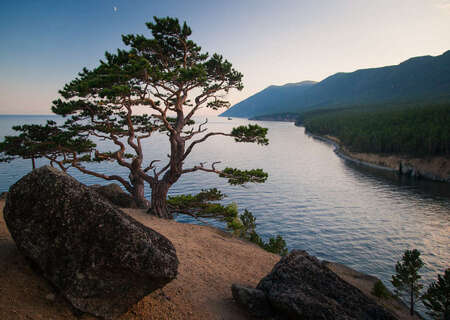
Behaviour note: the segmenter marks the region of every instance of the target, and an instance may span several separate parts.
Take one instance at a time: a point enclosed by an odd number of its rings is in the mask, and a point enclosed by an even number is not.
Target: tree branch
[[[152,169],[154,168],[153,164],[160,161],[161,160],[154,160],[149,164],[150,165],[146,167],[143,171],[143,172],[147,172]]]
[[[116,175],[112,175],[110,176],[92,171],[85,168],[81,166],[76,162],[72,162],[72,166],[76,168],[80,171],[84,173],[107,180],[111,181],[112,180],[118,181],[126,188],[129,193],[133,193],[133,188],[130,183],[121,177]]]
[[[268,174],[262,171],[262,169],[242,170],[230,168],[226,168],[223,170],[216,170],[215,165],[221,162],[213,162],[210,168],[205,168],[203,163],[201,163],[197,166],[195,166],[192,168],[182,170],[182,174],[198,171],[202,171],[206,172],[215,173],[224,178],[228,178],[228,182],[233,185],[242,185],[248,182],[258,183],[262,183],[267,180]]]
[[[158,177],[163,173],[170,168],[170,160],[169,163],[165,166],[158,172],[156,173],[155,171],[155,176]]]
[[[229,137],[233,136],[230,134],[219,132],[211,132],[202,137],[202,138],[192,142],[187,149],[183,157],[183,160],[191,153],[194,147],[194,146],[207,140],[209,137],[214,136],[220,135],[225,136],[231,136]]]
[[[126,105],[125,107],[127,110],[127,119],[128,133],[128,137],[127,141],[130,146],[134,149],[138,157],[142,160],[143,157],[142,150],[139,145],[136,145],[133,140],[135,136],[135,131],[131,118],[132,114],[132,110],[130,106]]]
[[[195,132],[193,129],[190,131],[185,133],[189,133],[189,135],[182,137],[184,141],[190,140],[193,137],[198,134],[205,132],[207,129],[208,128],[202,129],[202,126],[206,125],[208,123],[208,119],[206,119],[203,123],[199,125],[198,129]]]

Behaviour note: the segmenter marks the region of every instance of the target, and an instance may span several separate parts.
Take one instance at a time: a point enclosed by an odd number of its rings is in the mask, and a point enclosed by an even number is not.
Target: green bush
[[[276,238],[271,237],[268,242],[264,244],[264,249],[267,251],[283,256],[287,254],[288,253],[288,249],[287,249],[285,240],[279,235],[275,237]]]
[[[389,291],[382,282],[383,281],[378,280],[374,285],[372,290],[371,293],[378,298],[387,299],[391,297],[391,295]]]
[[[270,252],[281,255],[286,255],[288,252],[285,241],[281,236],[271,237],[267,243],[262,240],[260,236],[256,233],[256,219],[251,212],[246,209],[240,216],[237,205],[234,202],[225,206],[219,203],[215,203],[209,202],[222,200],[225,196],[219,190],[215,189],[202,190],[199,194],[193,195],[189,194],[185,195],[169,196],[167,201],[168,205],[172,212],[187,214],[195,218],[214,218],[226,222],[227,228],[234,236],[245,239],[253,243]]]
[[[251,242],[256,244],[265,250],[282,256],[287,254],[288,250],[286,246],[286,243],[283,238],[279,235],[275,238],[271,237],[268,242],[264,242],[259,235],[255,232],[256,224],[256,219],[251,212],[246,209],[238,218],[237,213],[237,207],[232,207],[236,210],[230,210],[231,214],[225,219],[227,223],[227,227],[234,235],[247,240]]]

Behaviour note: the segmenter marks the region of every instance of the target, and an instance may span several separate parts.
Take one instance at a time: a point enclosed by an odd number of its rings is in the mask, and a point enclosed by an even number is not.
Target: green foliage
[[[252,214],[251,212],[246,209],[245,209],[243,214],[240,215],[240,219],[242,223],[243,227],[242,226],[243,230],[242,231],[246,238],[249,237],[248,235],[254,232],[256,228],[256,219]]]
[[[391,295],[389,291],[382,282],[383,281],[380,280],[376,281],[371,292],[374,296],[379,297],[377,298],[387,299],[391,297]]]
[[[212,188],[210,189],[206,189],[202,190],[199,194],[196,195],[196,198],[200,201],[218,201],[224,199],[226,196],[221,191],[216,188]]]
[[[437,281],[432,282],[429,286],[426,292],[422,297],[423,303],[428,310],[427,313],[435,319],[446,320],[450,320],[450,268],[445,270],[444,276],[438,275]]]
[[[331,135],[339,138],[342,143],[352,151],[370,153],[399,154],[414,156],[450,155],[450,103],[437,105],[395,106],[389,105],[382,107],[356,107],[344,109],[318,110],[302,114],[300,118],[307,131],[321,135]]]
[[[221,204],[208,202],[222,200],[225,196],[219,190],[215,189],[204,190],[196,195],[186,194],[188,195],[169,196],[168,201],[168,206],[172,213],[176,213],[187,214],[196,218],[213,218],[225,221],[227,225],[227,229],[235,236],[251,241],[267,251],[277,254],[284,255],[288,253],[287,247],[285,242],[281,236],[270,238],[268,242],[264,242],[256,232],[256,219],[251,212],[245,209],[243,213],[239,215],[237,204],[234,202],[225,206]]]
[[[249,235],[248,240],[251,242],[256,244],[260,247],[264,249],[265,249],[265,244],[261,237],[255,232],[257,231],[252,231]],[[278,254],[282,255],[279,253],[278,253]]]
[[[233,235],[241,237],[241,231],[243,227],[243,225],[239,218],[237,217],[229,217],[227,220],[227,228],[232,231]]]
[[[189,38],[192,32],[186,23],[180,24],[179,19],[154,17],[154,21],[145,24],[153,36],[148,38],[141,34],[132,34],[121,36],[126,48],[106,53],[103,60],[92,69],[85,68],[59,91],[61,98],[53,100],[52,112],[66,118],[65,123],[59,127],[53,123],[46,126],[33,126],[20,128],[25,134],[11,138],[0,146],[3,156],[0,161],[8,161],[15,156],[26,158],[45,156],[62,166],[70,165],[85,173],[105,179],[119,181],[141,206],[149,206],[144,197],[144,184],[148,183],[152,189],[152,205],[151,212],[161,217],[170,218],[169,211],[182,211],[193,216],[229,217],[234,215],[237,219],[229,223],[238,228],[237,208],[207,202],[220,199],[222,195],[216,190],[204,191],[197,195],[172,197],[166,205],[168,189],[184,174],[200,170],[220,174],[213,164],[211,169],[204,168],[202,164],[189,168],[184,168],[185,161],[197,145],[214,136],[231,136],[231,134],[220,132],[207,132],[206,122],[197,126],[192,119],[197,111],[203,108],[217,109],[230,106],[222,97],[232,89],[243,89],[242,74],[233,68],[231,63],[218,53],[210,55]],[[144,159],[146,155],[142,147],[155,132],[167,135],[170,152],[166,164],[160,159]],[[260,170],[243,170],[231,169],[224,174],[232,184],[242,184],[248,182],[264,182],[268,176]],[[114,161],[130,172],[124,176],[95,172],[81,165],[79,161]],[[237,130],[234,138],[239,142],[253,142],[264,145],[268,143],[266,136],[267,130],[258,126],[248,126]],[[110,150],[98,150],[89,138],[109,142],[101,145]],[[149,114],[140,114],[143,106]]]
[[[231,221],[238,215],[237,205],[234,203],[224,206],[217,203],[212,203],[209,201],[218,201],[223,199],[225,195],[215,188],[204,190],[195,195],[188,194],[186,195],[169,196],[167,202],[169,210],[174,213],[178,213],[187,214],[196,218],[215,218],[220,220]]]
[[[279,235],[278,234],[275,238],[271,237],[268,242],[264,244],[264,249],[267,251],[283,256],[287,254],[288,253],[288,249],[287,249],[285,240]]]
[[[402,293],[407,293],[409,296],[411,315],[413,314],[415,300],[420,296],[420,291],[423,286],[419,282],[421,278],[419,274],[419,270],[423,267],[423,262],[420,257],[420,252],[416,249],[412,250],[407,250],[405,251],[401,261],[398,261],[395,267],[396,274],[392,276],[392,284],[395,288],[395,292],[398,297]]]
[[[232,231],[234,235],[247,240],[256,244],[265,250],[282,256],[287,254],[288,250],[286,246],[286,243],[282,237],[278,235],[275,238],[271,237],[267,243],[262,240],[260,236],[256,232],[256,219],[251,212],[245,209],[244,213],[237,217],[237,213],[235,216],[230,216],[227,221],[227,227]]]
[[[418,282],[421,278],[418,272],[423,267],[423,262],[420,257],[420,252],[416,249],[412,250],[407,250],[405,251],[401,261],[398,261],[395,267],[396,275],[392,275],[392,283],[396,290],[396,294],[399,295],[403,291],[408,291],[413,290],[415,296],[418,296],[418,293],[422,287]]]
[[[64,86],[60,93],[64,99],[54,100],[52,108],[53,112],[64,116],[73,115],[66,126],[76,127],[80,134],[98,132],[124,137],[140,134],[144,136],[153,131],[168,131],[168,125],[175,125],[177,118],[166,117],[162,105],[174,111],[177,104],[177,92],[187,92],[196,88],[200,93],[195,103],[206,102],[206,106],[215,109],[226,106],[226,102],[218,99],[216,92],[222,91],[227,92],[231,89],[242,89],[242,74],[233,69],[231,63],[218,54],[201,53],[201,47],[189,39],[192,32],[186,23],[180,24],[179,19],[154,17],[154,21],[146,24],[154,38],[147,38],[143,35],[125,35],[121,37],[128,50],[118,49],[116,53],[105,52],[105,58],[98,67],[91,70],[84,68],[77,78]],[[155,115],[131,115],[133,106],[143,105],[159,112]],[[186,126],[192,126],[195,122],[188,116],[182,123]],[[189,100],[182,100],[186,106],[193,106]]]
[[[184,194],[176,196],[169,196],[168,201],[169,204],[175,207],[192,207],[193,205],[197,205],[205,202],[206,201],[214,201],[223,199],[225,196],[220,191],[215,188],[211,189],[205,189],[196,195],[186,194],[185,196]]]
[[[256,225],[254,216],[246,208],[244,213],[239,216],[238,215],[237,205],[236,210],[234,214],[229,216],[225,220],[227,223],[227,228],[232,231],[233,234],[239,237],[243,238],[248,239],[251,233],[256,231],[255,230]]]
[[[228,178],[228,182],[232,185],[241,185],[250,182],[262,183],[266,181],[269,175],[261,169],[243,170],[232,168],[226,167],[219,176],[222,177]]]
[[[261,145],[267,145],[270,143],[266,137],[268,130],[267,128],[264,128],[256,124],[254,125],[250,124],[247,126],[240,126],[232,129],[231,135],[235,137],[235,142],[255,142]]]
[[[53,161],[60,160],[66,163],[70,162],[68,158],[73,159],[73,154],[81,155],[88,153],[83,157],[82,155],[80,160],[86,160],[90,153],[96,145],[86,137],[78,136],[77,132],[66,130],[57,126],[55,121],[49,121],[44,125],[30,125],[14,126],[13,129],[20,134],[13,136],[6,136],[0,144],[0,152],[2,155],[1,159],[4,161],[11,161],[18,157],[26,159],[34,158],[45,157]]]

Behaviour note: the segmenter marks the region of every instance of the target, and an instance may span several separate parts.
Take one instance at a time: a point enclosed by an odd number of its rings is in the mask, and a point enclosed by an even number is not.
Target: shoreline
[[[400,170],[385,166],[360,160],[361,159],[354,158],[350,156],[345,154],[340,145],[340,144],[333,140],[328,138],[313,134],[309,132],[305,132],[305,134],[317,140],[319,140],[327,143],[332,145],[334,148],[333,150],[335,154],[339,157],[357,164],[381,170],[383,170],[391,172],[400,172],[398,171]]]
[[[334,148],[334,152],[338,157],[356,164],[368,167],[391,172],[410,177],[438,182],[449,183],[450,181],[450,160],[447,160],[443,157],[435,157],[427,159],[414,158],[404,157],[396,155],[383,156],[378,154],[358,153],[349,152],[336,137],[330,136],[320,136],[307,131],[305,127],[299,126],[305,128],[305,134],[315,139],[331,144]]]

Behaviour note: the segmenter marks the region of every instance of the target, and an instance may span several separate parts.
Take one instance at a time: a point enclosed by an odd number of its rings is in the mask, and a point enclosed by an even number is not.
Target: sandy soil
[[[137,209],[123,209],[129,214],[142,223],[154,229],[169,238],[175,246],[180,263],[178,277],[161,290],[157,290],[143,299],[127,313],[119,318],[122,320],[187,319],[248,319],[248,315],[233,302],[230,289],[232,283],[255,287],[261,278],[271,271],[274,264],[279,261],[280,257],[265,251],[253,244],[233,237],[226,233],[211,227],[177,223],[152,217]],[[69,319],[94,320],[93,316],[85,315],[77,318],[72,312],[70,305],[60,296],[56,292],[47,281],[37,275],[19,253],[6,227],[2,213],[0,219],[0,320],[58,320]],[[340,264],[328,263],[328,267],[342,278],[393,311],[401,319],[411,319],[405,306],[394,299],[380,300],[370,294],[377,278],[363,274]],[[0,200],[0,212],[3,212],[4,200]]]
[[[233,282],[254,287],[264,275],[270,272],[273,266],[281,257],[269,253],[250,243],[232,237],[228,234],[210,227],[185,224],[154,218],[138,210],[128,209],[124,210],[139,221],[169,238],[175,246],[180,263],[178,277],[161,290],[156,291],[142,300],[119,319],[123,320],[180,319],[247,319],[246,314],[233,302],[230,289]],[[70,306],[58,295],[48,283],[33,272],[24,259],[18,252],[15,245],[8,232],[2,215],[0,215],[0,320],[49,320],[78,319],[72,314]],[[85,314],[81,320],[96,319]],[[4,200],[0,200],[0,211],[3,212]]]

